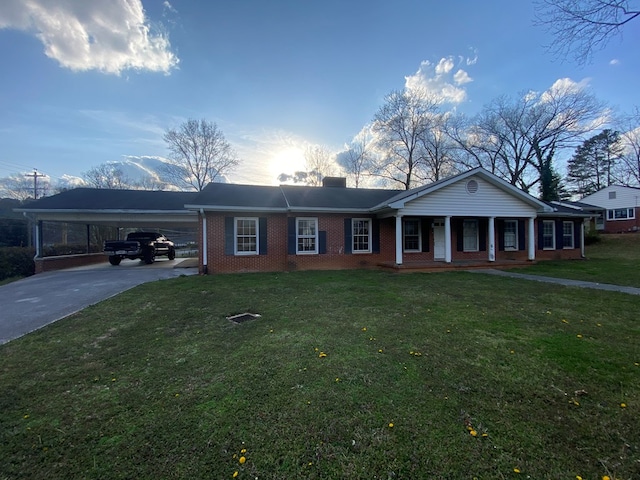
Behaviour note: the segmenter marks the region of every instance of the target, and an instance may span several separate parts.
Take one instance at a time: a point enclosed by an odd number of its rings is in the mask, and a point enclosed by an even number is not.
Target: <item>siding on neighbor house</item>
[[[618,233],[636,231],[640,230],[640,189],[631,187],[611,185],[593,194],[584,197],[580,202],[606,209],[603,215],[604,219],[604,231],[607,233]],[[608,219],[608,211],[617,209],[634,209],[635,214],[633,219]]]

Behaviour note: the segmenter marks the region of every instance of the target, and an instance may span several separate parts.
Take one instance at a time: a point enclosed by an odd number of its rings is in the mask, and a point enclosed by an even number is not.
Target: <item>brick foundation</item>
[[[36,258],[35,261],[35,274],[51,271],[59,270],[93,264],[107,262],[107,257],[102,253],[94,253],[90,254],[84,254]]]

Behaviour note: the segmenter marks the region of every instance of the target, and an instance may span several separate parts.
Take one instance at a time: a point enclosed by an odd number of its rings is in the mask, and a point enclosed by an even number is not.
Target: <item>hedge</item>
[[[35,264],[33,260],[35,253],[35,249],[26,247],[0,247],[0,280],[13,277],[23,277],[35,274]]]

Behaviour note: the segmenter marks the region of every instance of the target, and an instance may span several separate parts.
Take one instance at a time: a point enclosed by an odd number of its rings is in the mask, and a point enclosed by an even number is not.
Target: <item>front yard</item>
[[[0,479],[136,478],[349,479],[517,479],[625,479],[640,478],[640,328],[637,320],[640,298],[623,294],[577,289],[470,273],[401,274],[359,271],[185,277],[141,286],[0,348]],[[224,317],[244,312],[261,313],[259,318],[235,325]]]

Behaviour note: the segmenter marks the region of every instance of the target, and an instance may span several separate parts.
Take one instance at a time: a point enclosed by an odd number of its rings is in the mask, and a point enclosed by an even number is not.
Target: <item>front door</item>
[[[433,223],[434,241],[434,260],[445,260],[445,234],[444,219],[440,218],[441,219],[436,218]]]

